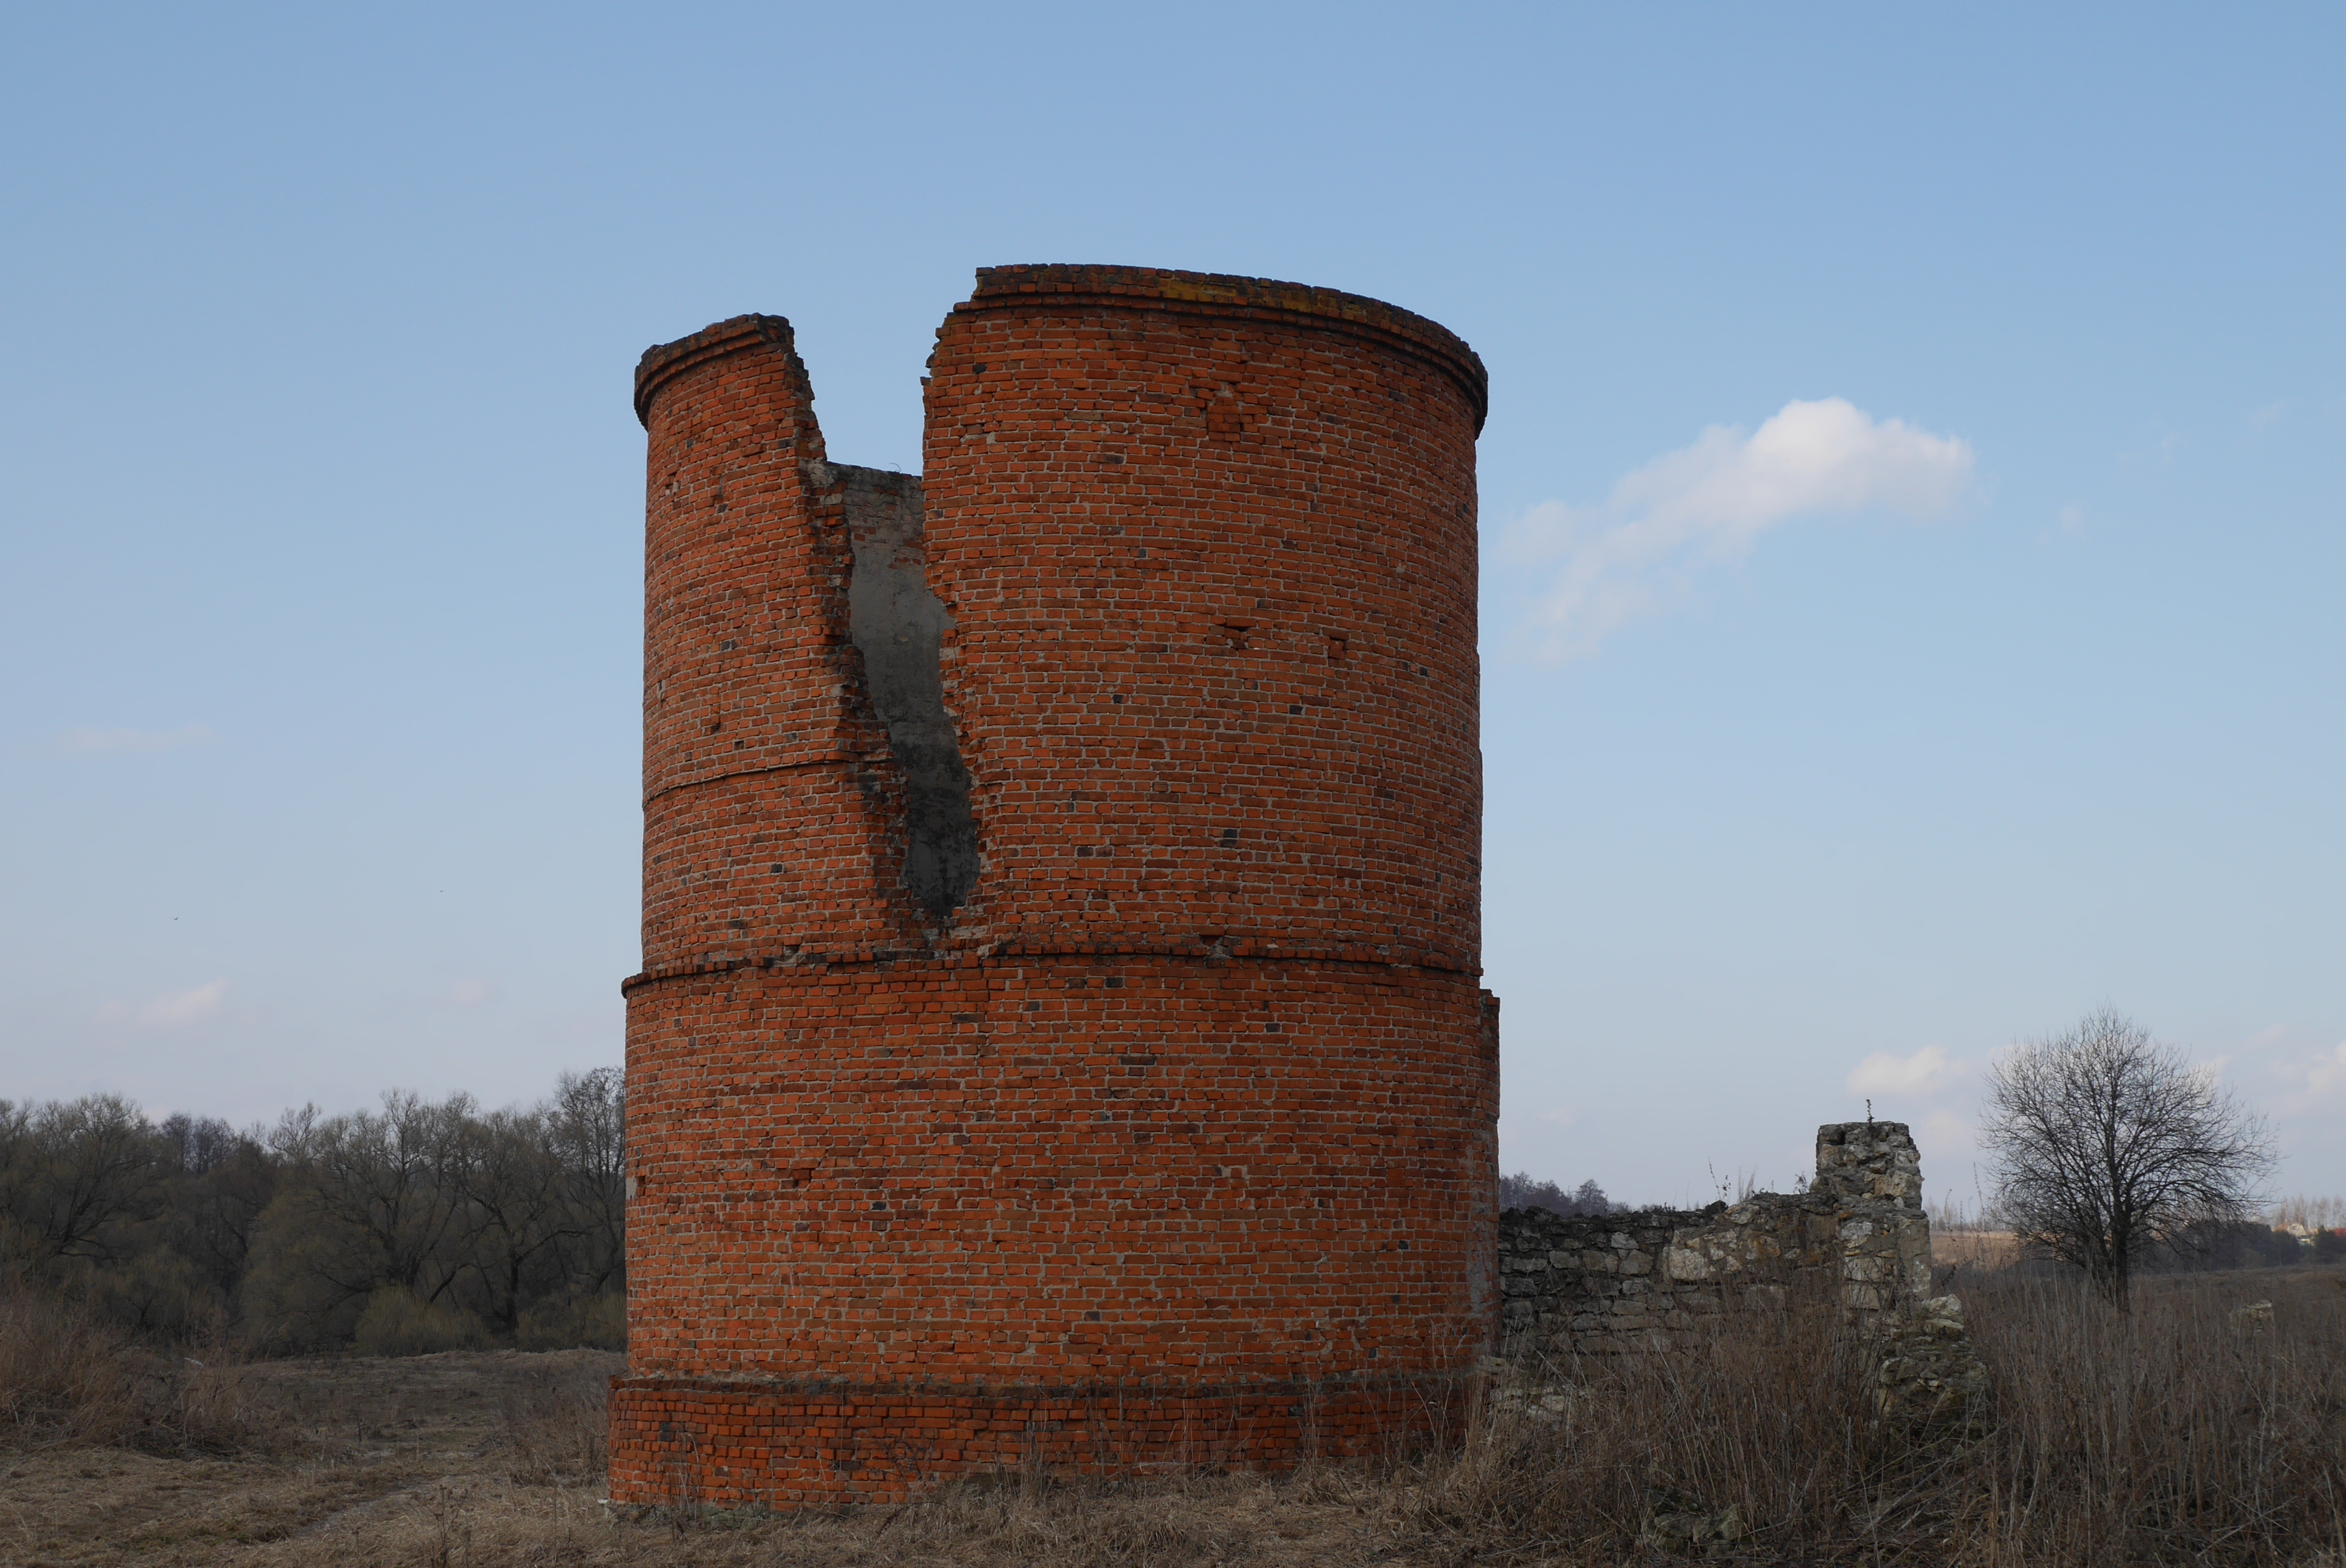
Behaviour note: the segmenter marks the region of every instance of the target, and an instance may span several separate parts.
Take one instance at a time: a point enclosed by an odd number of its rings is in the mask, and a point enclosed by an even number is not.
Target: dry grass
[[[607,1380],[624,1359],[606,1352],[467,1351],[394,1359],[318,1358],[257,1363],[246,1372],[254,1432],[267,1441],[235,1454],[170,1457],[106,1441],[47,1444],[0,1456],[0,1565],[168,1564],[174,1568],[307,1568],[321,1563],[361,1568],[477,1568],[511,1563],[586,1568],[877,1568],[881,1565],[1050,1564],[1054,1568],[1165,1568],[1212,1564],[1405,1563],[1378,1474],[1329,1471],[1295,1478],[1195,1475],[1170,1479],[1056,1482],[1038,1475],[941,1486],[910,1505],[779,1517],[750,1512],[611,1510],[601,1504]]]
[[[2068,1280],[2008,1275],[1978,1291],[1974,1336],[1996,1379],[2000,1428],[1963,1472],[1962,1531],[1989,1562],[2346,1562],[2346,1270],[2292,1269],[2150,1279],[2138,1287],[2134,1312],[2123,1316]],[[2270,1319],[2241,1309],[2269,1299]]]
[[[1746,1531],[1735,1553],[1754,1561],[2102,1565],[2179,1563],[2346,1564],[2346,1272],[2288,1269],[2146,1281],[2130,1316],[2118,1314],[2074,1282],[2007,1273],[1974,1277],[1965,1294],[1974,1337],[1995,1382],[1997,1421],[1984,1436],[1925,1440],[1882,1420],[1865,1396],[1866,1355],[1832,1313],[1750,1315],[1684,1357],[1613,1359],[1549,1368],[1545,1410],[1494,1409],[1463,1446],[1397,1488],[1396,1502],[1431,1553],[1455,1562],[1634,1560],[1648,1519],[1658,1511],[1734,1515]],[[2270,1318],[2235,1312],[2267,1298]]]
[[[699,1511],[616,1513],[600,1503],[605,1387],[622,1359],[604,1352],[456,1352],[397,1359],[322,1359],[260,1364],[236,1372],[248,1446],[232,1454],[141,1441],[118,1363],[140,1354],[79,1324],[0,1319],[0,1398],[34,1436],[0,1458],[0,1563],[438,1568],[528,1563],[599,1568],[1034,1564],[1040,1568],[1642,1562],[1653,1514],[1736,1512],[1738,1561],[1977,1564],[2264,1563],[2346,1568],[2346,1270],[2298,1269],[2148,1281],[2130,1319],[2076,1289],[2009,1272],[1965,1280],[1973,1329],[1996,1382],[2000,1423],[1984,1437],[1933,1446],[1873,1419],[1864,1389],[1870,1359],[1825,1310],[1747,1316],[1691,1354],[1551,1367],[1539,1415],[1494,1402],[1454,1451],[1412,1465],[1311,1471],[1300,1475],[1053,1481],[1038,1475],[941,1486],[908,1506],[777,1516]],[[71,1415],[75,1389],[96,1390],[93,1416]],[[46,1346],[56,1369],[26,1379]],[[2233,1311],[2270,1298],[2270,1319]]]
[[[1771,1549],[1880,1537],[1884,1522],[1896,1532],[1912,1507],[1890,1475],[1897,1435],[1873,1417],[1866,1389],[1872,1361],[1828,1304],[1800,1303],[1785,1311],[1742,1314],[1678,1355],[1573,1358],[1535,1369],[1483,1417],[1462,1446],[1404,1479],[1393,1504],[1440,1561],[1614,1560],[1635,1555],[1649,1516],[1657,1511],[1720,1514],[1729,1509]]]
[[[62,1445],[116,1444],[168,1453],[225,1452],[250,1446],[258,1440],[243,1356],[222,1336],[177,1352],[154,1349],[98,1319],[81,1304],[46,1289],[0,1288],[0,1449],[24,1450]]]
[[[1213,1564],[1409,1563],[1373,1515],[1369,1490],[1340,1479],[1334,1491],[1361,1496],[1352,1503],[1313,1494],[1308,1484],[1236,1476],[1129,1483],[1091,1482],[1002,1487],[957,1482],[907,1506],[779,1517],[750,1513],[648,1514],[615,1521],[586,1492],[485,1482],[440,1487],[387,1516],[351,1521],[321,1540],[290,1541],[250,1561],[288,1564],[309,1562],[323,1548],[334,1562],[402,1568],[455,1568],[467,1564],[576,1564],[590,1568],[1205,1568]]]
[[[2004,1269],[2019,1261],[2019,1252],[2014,1234],[2007,1230],[1971,1229],[1933,1232],[1932,1242],[1933,1263],[1943,1268],[1951,1266],[1967,1271]]]
[[[599,1484],[607,1458],[607,1372],[593,1362],[574,1361],[530,1368],[505,1392],[503,1412],[514,1480],[528,1484]]]

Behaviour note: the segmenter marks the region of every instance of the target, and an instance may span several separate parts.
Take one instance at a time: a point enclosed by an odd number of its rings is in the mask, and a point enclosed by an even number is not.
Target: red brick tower
[[[1180,1461],[1263,1465],[1362,1450],[1418,1422],[1490,1348],[1494,1330],[1496,1004],[1479,990],[1479,806],[1474,449],[1485,394],[1480,361],[1441,327],[1373,300],[1293,285],[1126,268],[990,269],[938,333],[922,479],[828,464],[786,322],[741,317],[646,355],[637,396],[648,433],[645,972],[628,983],[630,1372],[614,1390],[614,1497],[779,1504],[902,1493],[923,1478],[1024,1462],[1086,1470]]]

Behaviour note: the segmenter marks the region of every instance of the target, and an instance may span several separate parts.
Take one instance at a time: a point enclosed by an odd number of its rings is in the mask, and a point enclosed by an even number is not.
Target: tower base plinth
[[[766,1382],[623,1376],[613,1379],[610,1501],[631,1506],[797,1507],[905,1501],[931,1483],[985,1474],[1136,1475],[1288,1470],[1311,1458],[1392,1457],[1419,1446],[1464,1417],[1474,1380],[1460,1374],[1405,1378],[1185,1387],[1138,1384],[1008,1388],[873,1386],[822,1381]]]

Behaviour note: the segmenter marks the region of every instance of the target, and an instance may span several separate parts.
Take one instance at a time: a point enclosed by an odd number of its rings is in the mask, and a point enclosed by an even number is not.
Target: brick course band
[[[1477,974],[1481,971],[1395,958],[1386,952],[1290,947],[1241,945],[1236,948],[1161,947],[1128,944],[1086,944],[1066,948],[1030,948],[1009,945],[968,954],[942,956],[923,951],[870,951],[847,954],[797,952],[760,957],[716,958],[641,972],[621,982],[623,997],[647,986],[694,976],[742,970],[829,969],[886,965],[917,960],[950,966],[969,966],[991,961],[1037,960],[1079,957],[1149,957],[1203,963],[1306,962],[1323,966],[1348,965],[1398,971],[1423,969],[1432,972]]]
[[[1211,1461],[1267,1467],[1408,1441],[1497,1343],[1497,1002],[1479,989],[1481,803],[1473,446],[1485,402],[1481,362],[1443,328],[1379,302],[1297,285],[1128,268],[993,268],[940,330],[928,379],[922,477],[832,464],[787,321],[743,315],[645,354],[635,402],[648,433],[643,962],[628,1001],[629,1374],[614,1391],[612,1496],[780,1504],[902,1494],[917,1481],[1015,1463],[1076,1470]]]

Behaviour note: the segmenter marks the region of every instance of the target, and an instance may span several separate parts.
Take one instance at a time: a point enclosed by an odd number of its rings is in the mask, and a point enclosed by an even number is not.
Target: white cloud
[[[449,1002],[459,1007],[469,1008],[482,1005],[496,998],[500,993],[494,981],[485,978],[477,978],[459,983],[449,993]]]
[[[126,728],[110,729],[76,728],[59,737],[59,746],[67,752],[88,754],[117,754],[158,752],[203,744],[214,738],[212,732],[201,725],[192,724],[169,731],[146,731]]]
[[[1570,1105],[1560,1105],[1540,1113],[1538,1120],[1563,1127],[1570,1127],[1577,1124],[1580,1119],[1580,1114],[1577,1108]]]
[[[138,1018],[142,1023],[158,1026],[178,1026],[196,1022],[218,1010],[225,997],[226,980],[216,980],[183,993],[154,1001],[140,1011]]]
[[[2317,1054],[2300,1061],[2277,1063],[2274,1069],[2284,1079],[2301,1087],[2294,1101],[2300,1104],[2327,1096],[2331,1091],[2346,1086],[2346,1042],[2341,1042],[2332,1050]]]
[[[2319,1094],[2335,1086],[2346,1083],[2346,1042],[2341,1042],[2329,1056],[2316,1060],[2308,1071],[2308,1086]]]
[[[2287,1086],[2265,1101],[2266,1109],[2277,1119],[2284,1122],[2310,1116],[2326,1127],[2346,1110],[2346,1041],[2333,1046],[2267,1061],[2264,1069]]]
[[[1946,1109],[1931,1112],[1923,1120],[1917,1136],[1927,1146],[1933,1160],[1945,1161],[1957,1156],[1967,1156],[1975,1152],[1975,1126],[1971,1119]]]
[[[2230,1053],[2218,1054],[2207,1062],[2190,1064],[2189,1072],[2212,1088],[2220,1085],[2223,1074],[2233,1059]]]
[[[138,1007],[120,1002],[106,1003],[97,1013],[102,1022],[117,1023],[133,1021],[152,1027],[178,1027],[197,1022],[217,1012],[225,999],[226,980],[217,980],[182,993],[159,998]]]
[[[1968,442],[1930,434],[1895,419],[1878,422],[1841,398],[1790,402],[1752,433],[1720,425],[1620,479],[1604,504],[1584,509],[1552,501],[1535,507],[1508,530],[1496,554],[1520,567],[1552,566],[1554,577],[1531,617],[1530,638],[1543,657],[1564,658],[1589,653],[1606,634],[1673,596],[1691,571],[1740,560],[1764,530],[1796,515],[1879,508],[1921,517],[1944,512],[1961,497],[1970,483],[1974,458]]]
[[[1848,1075],[1847,1093],[1858,1095],[1925,1095],[1938,1094],[1960,1081],[1967,1074],[1968,1063],[1950,1060],[1943,1049],[1934,1044],[1902,1057],[1881,1051],[1866,1056]]]

